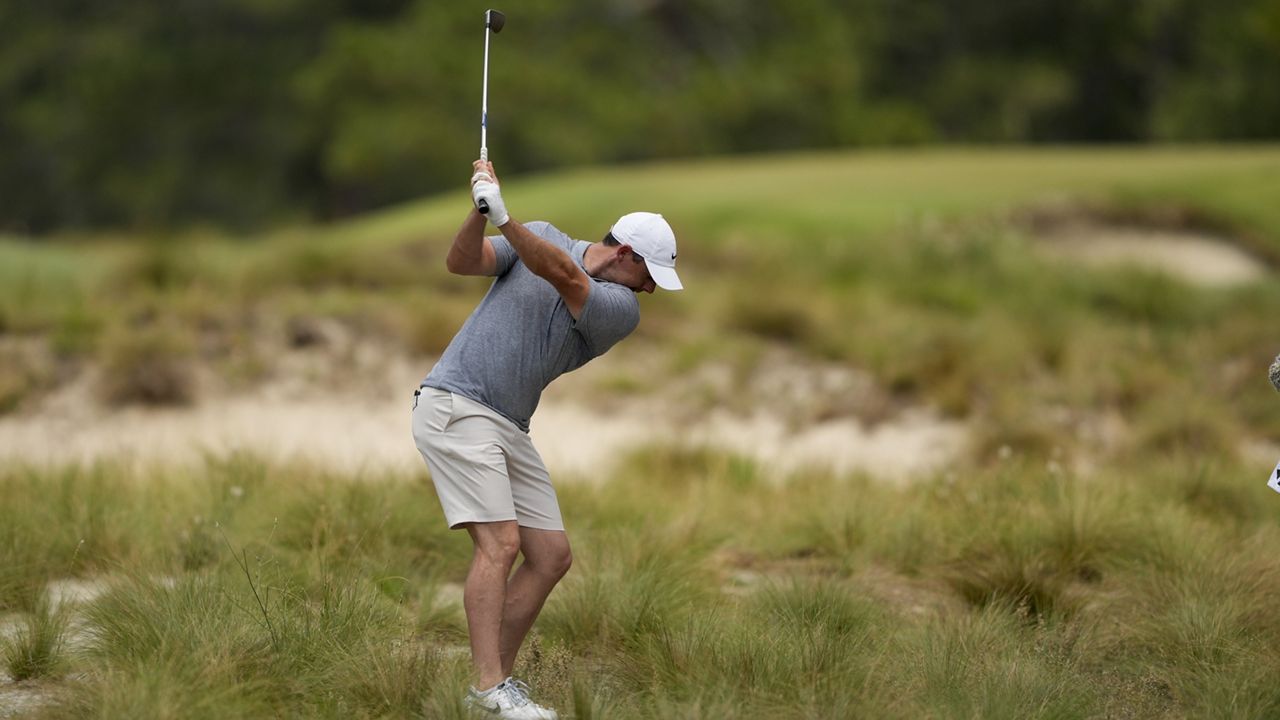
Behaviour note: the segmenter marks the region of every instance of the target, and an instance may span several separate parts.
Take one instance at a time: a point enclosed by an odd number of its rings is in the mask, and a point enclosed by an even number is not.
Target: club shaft
[[[483,69],[482,100],[481,143],[480,158],[487,161],[487,101],[489,66],[489,42],[491,33],[489,27],[488,22],[486,22],[485,33],[485,45]]]

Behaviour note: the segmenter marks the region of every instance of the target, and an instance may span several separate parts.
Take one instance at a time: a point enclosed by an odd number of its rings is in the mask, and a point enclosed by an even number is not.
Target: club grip
[[[487,214],[489,211],[489,206],[486,200],[480,199],[477,204],[478,211],[482,214]]]

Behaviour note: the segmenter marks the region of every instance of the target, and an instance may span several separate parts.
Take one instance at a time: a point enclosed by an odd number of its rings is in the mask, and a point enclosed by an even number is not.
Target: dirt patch
[[[937,578],[910,577],[887,567],[872,564],[859,570],[848,579],[850,591],[871,598],[895,612],[911,618],[925,618],[964,612],[968,607],[946,582]],[[830,576],[835,571],[830,562],[817,558],[794,558],[763,560],[750,554],[721,549],[712,559],[720,569],[721,592],[731,597],[745,597],[775,585],[797,578]]]
[[[898,612],[908,616],[923,617],[962,613],[968,608],[961,598],[944,582],[938,579],[914,578],[880,566],[871,566],[858,573],[852,580],[856,587]]]
[[[1037,248],[1051,258],[1093,266],[1131,266],[1156,271],[1201,287],[1224,287],[1260,281],[1270,273],[1266,262],[1244,248],[1250,244],[1234,238],[1221,228],[1194,214],[1169,208],[1123,213],[1118,211],[1062,204],[1028,211],[1018,218],[1018,224],[1027,229],[1037,241]]]
[[[97,599],[109,589],[110,585],[108,580],[100,578],[89,579],[75,578],[67,578],[50,581],[47,586],[46,591],[49,598],[51,608],[55,611],[65,607],[73,607],[89,603]]]
[[[18,718],[37,710],[50,701],[51,697],[51,690],[43,682],[27,681],[19,683],[10,683],[6,675],[0,674],[0,718]]]

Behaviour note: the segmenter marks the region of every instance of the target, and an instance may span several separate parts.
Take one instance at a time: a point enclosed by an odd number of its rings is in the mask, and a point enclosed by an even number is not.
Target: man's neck
[[[598,273],[610,253],[608,249],[599,243],[591,243],[584,252],[583,265],[585,270],[590,277],[598,277]]]

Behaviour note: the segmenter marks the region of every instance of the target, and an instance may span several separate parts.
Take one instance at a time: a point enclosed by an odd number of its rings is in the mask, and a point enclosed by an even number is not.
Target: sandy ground
[[[963,449],[966,427],[923,408],[905,408],[871,426],[856,417],[860,403],[873,392],[868,378],[843,367],[810,363],[778,349],[763,360],[743,382],[752,394],[731,408],[704,398],[735,395],[731,370],[709,365],[658,393],[603,394],[598,388],[619,372],[641,374],[655,359],[644,352],[599,360],[553,383],[533,419],[531,435],[550,469],[562,481],[605,479],[631,452],[652,444],[720,448],[756,459],[778,475],[809,466],[843,473],[860,471],[897,481],[931,472]],[[374,354],[351,375],[378,380],[361,386],[311,381],[317,372],[300,370],[249,392],[225,395],[203,391],[200,401],[190,407],[109,409],[99,402],[91,372],[48,397],[36,409],[0,419],[0,462],[11,460],[50,464],[125,458],[142,464],[199,462],[208,454],[248,451],[273,460],[303,460],[347,473],[426,472],[410,435],[411,392],[433,362]],[[835,409],[816,419],[809,409],[834,405]],[[314,357],[285,361],[324,363]]]
[[[29,682],[15,683],[4,673],[0,671],[0,718],[16,718],[35,711],[46,702],[49,692],[43,684],[36,682]]]
[[[1261,280],[1269,274],[1266,265],[1223,238],[1197,232],[1073,223],[1050,230],[1041,236],[1040,248],[1051,256],[1092,265],[1130,265],[1163,272],[1190,283],[1207,287],[1222,287]]]
[[[633,418],[599,415],[587,409],[566,404],[541,409],[532,434],[550,469],[587,478],[609,468],[620,453],[640,445],[655,443],[723,449],[755,460],[780,476],[805,468],[825,469],[840,473],[863,472],[890,480],[903,480],[928,473],[939,467],[962,449],[966,435],[962,424],[941,419],[924,410],[907,411],[893,421],[868,428],[855,418],[842,418],[794,429],[776,417],[761,412],[745,416],[717,410],[685,428],[636,423]],[[589,432],[600,441],[585,447],[574,440]]]

